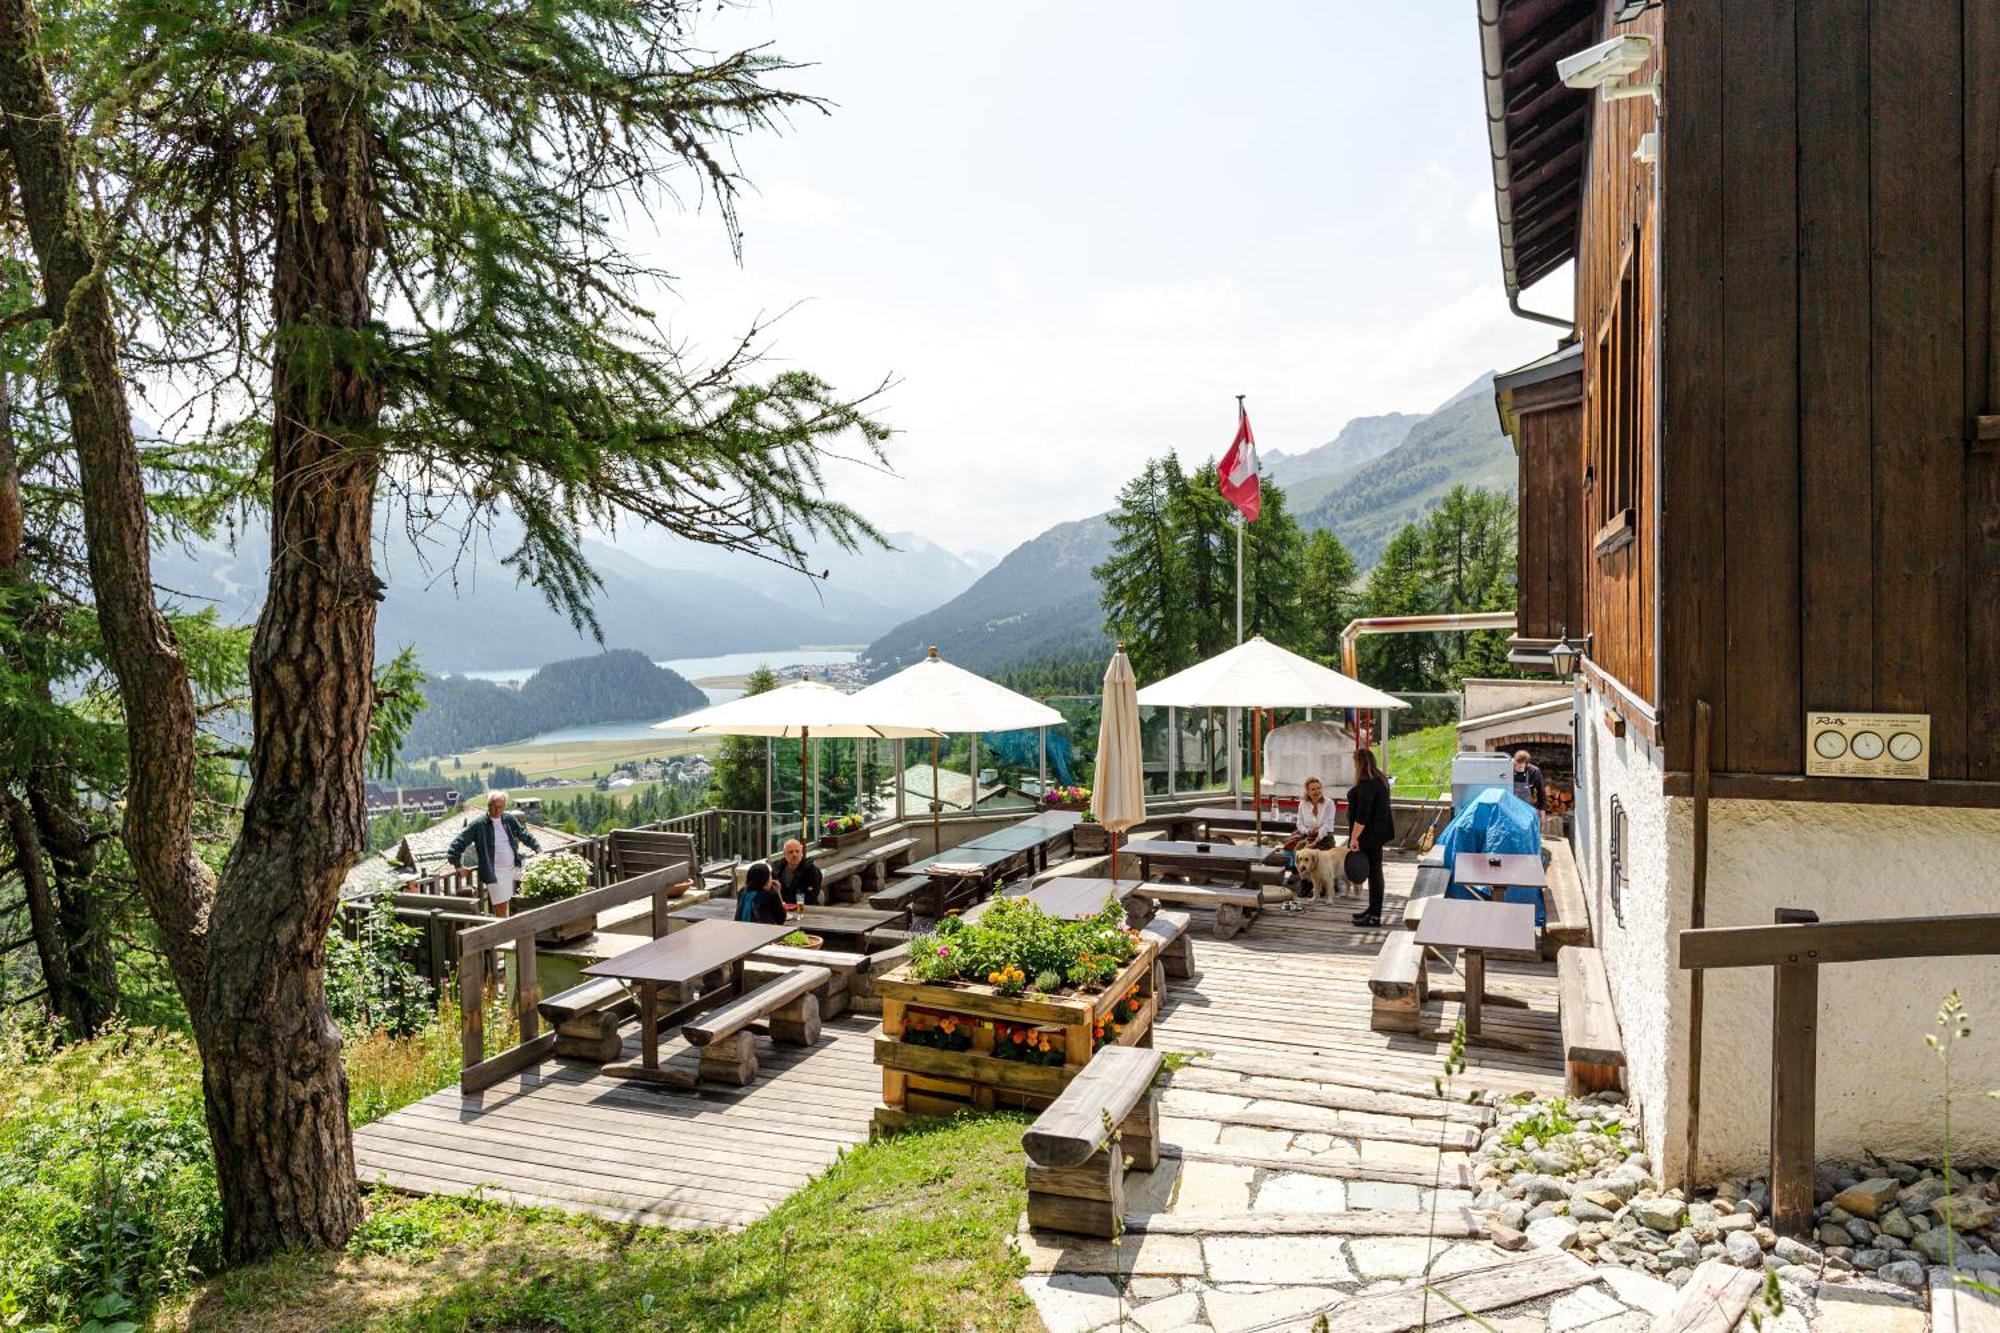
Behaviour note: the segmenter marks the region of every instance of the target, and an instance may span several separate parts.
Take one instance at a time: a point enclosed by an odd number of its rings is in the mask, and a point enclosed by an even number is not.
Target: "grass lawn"
[[[1024,1264],[1006,1244],[1025,1200],[1020,1140],[1025,1116],[968,1117],[857,1148],[764,1219],[738,1233],[694,1233],[608,1223],[545,1210],[522,1210],[474,1201],[371,1195],[369,1218],[342,1255],[289,1257],[220,1276],[173,1302],[158,1318],[161,1329],[245,1331],[391,1330],[418,1333],[470,1330],[944,1330],[1039,1330],[1042,1326],[1017,1281]]]
[[[1457,728],[1454,723],[1399,734],[1392,730],[1386,750],[1388,772],[1397,779],[1397,797],[1410,800],[1427,800],[1450,791],[1450,763],[1458,751]]]
[[[720,746],[716,738],[662,737],[618,740],[581,741],[538,745],[504,744],[435,758],[448,781],[467,782],[485,766],[504,765],[520,769],[530,781],[551,777],[588,782],[594,774],[605,775],[625,762],[690,753],[711,753]],[[460,759],[462,767],[453,767],[453,758]],[[430,757],[416,762],[427,765]]]

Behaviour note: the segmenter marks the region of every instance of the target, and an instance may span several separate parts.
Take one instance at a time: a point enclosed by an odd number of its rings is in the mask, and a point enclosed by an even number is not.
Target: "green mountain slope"
[[[1303,527],[1333,529],[1363,568],[1370,567],[1399,528],[1424,516],[1446,492],[1459,483],[1513,494],[1517,485],[1517,464],[1510,442],[1500,430],[1492,398],[1492,377],[1489,373],[1412,427],[1401,444],[1376,458],[1325,480],[1321,499],[1315,504],[1298,503],[1296,488],[1291,493]]]
[[[870,645],[864,654],[876,678],[918,660],[934,644],[944,659],[983,675],[1057,654],[1109,646],[1104,634],[1098,588],[1090,570],[1109,555],[1111,531],[1104,514],[1058,525],[1016,548],[965,591],[931,611],[900,624]]]
[[[1356,418],[1348,422],[1331,442],[1295,455],[1274,452],[1264,456],[1265,474],[1284,488],[1295,513],[1309,510],[1326,498],[1333,480],[1341,474],[1381,456],[1402,445],[1415,425],[1424,419],[1423,414],[1397,412]]]

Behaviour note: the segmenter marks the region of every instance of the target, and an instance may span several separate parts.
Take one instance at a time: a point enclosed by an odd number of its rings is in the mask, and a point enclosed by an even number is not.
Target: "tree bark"
[[[108,658],[126,704],[130,777],[125,816],[125,840],[142,893],[160,929],[174,980],[191,1014],[198,1011],[203,996],[204,942],[211,875],[196,853],[193,835],[196,715],[187,670],[169,627],[153,602],[146,495],[117,353],[117,335],[109,298],[85,227],[68,130],[39,54],[39,19],[31,0],[0,0],[0,138],[12,159],[21,208],[41,273],[44,299],[56,322],[50,345],[78,461],[91,582]]]
[[[291,156],[314,165],[280,190],[274,268],[272,564],[249,663],[255,743],[242,831],[222,873],[211,918],[209,992],[202,1023],[212,1058],[204,1065],[211,1130],[220,1146],[226,1252],[240,1259],[283,1245],[340,1246],[360,1217],[338,1032],[329,1015],[323,991],[324,943],[345,875],[366,845],[364,778],[372,706],[375,620],[383,585],[372,568],[371,538],[381,394],[366,369],[374,332],[369,284],[377,217],[364,94],[329,80],[299,89],[300,121],[311,152]],[[288,17],[317,26],[318,6],[301,6]],[[356,5],[350,23],[366,22]]]

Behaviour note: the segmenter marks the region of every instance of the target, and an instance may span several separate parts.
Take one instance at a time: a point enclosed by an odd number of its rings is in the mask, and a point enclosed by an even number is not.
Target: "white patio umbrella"
[[[1407,706],[1404,701],[1257,636],[1137,692],[1139,705],[1196,708],[1247,708],[1253,710],[1253,804],[1257,837],[1261,840],[1261,757],[1257,731],[1263,710],[1276,708],[1399,709]]]
[[[806,798],[809,781],[809,743],[813,738],[882,739],[933,737],[937,734],[926,727],[869,721],[855,708],[859,694],[847,694],[827,684],[804,678],[784,686],[706,707],[653,725],[654,730],[680,730],[692,734],[725,735],[801,740],[801,840],[810,839],[810,804]]]
[[[933,645],[924,659],[856,693],[851,700],[858,716],[922,729],[921,734],[932,737],[932,800],[934,848],[939,839],[938,733],[999,732],[1064,725],[1063,715],[1049,706],[940,659]],[[974,755],[972,778],[976,795],[978,779],[977,760]]]
[[[1101,717],[1091,807],[1094,817],[1111,833],[1111,860],[1114,882],[1118,876],[1118,835],[1146,818],[1141,731],[1135,676],[1121,642],[1103,676]]]

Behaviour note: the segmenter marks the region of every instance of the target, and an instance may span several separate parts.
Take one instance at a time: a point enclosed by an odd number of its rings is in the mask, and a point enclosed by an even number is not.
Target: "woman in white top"
[[[1304,796],[1296,808],[1294,833],[1282,843],[1288,883],[1296,880],[1296,850],[1304,846],[1323,849],[1332,847],[1337,836],[1335,803],[1326,798],[1320,778],[1310,776],[1305,783]]]

